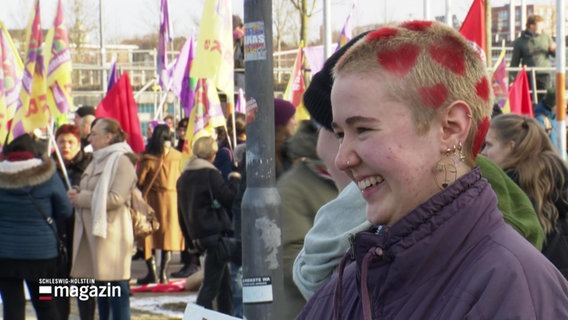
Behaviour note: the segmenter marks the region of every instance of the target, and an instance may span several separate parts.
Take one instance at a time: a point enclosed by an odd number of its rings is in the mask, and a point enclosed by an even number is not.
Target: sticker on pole
[[[243,303],[254,303],[273,302],[273,294],[271,277],[267,276],[259,277],[242,278],[242,285]]]
[[[267,53],[265,37],[264,22],[259,21],[257,22],[253,22],[245,23],[245,30],[244,53],[244,57],[245,61],[266,60]]]

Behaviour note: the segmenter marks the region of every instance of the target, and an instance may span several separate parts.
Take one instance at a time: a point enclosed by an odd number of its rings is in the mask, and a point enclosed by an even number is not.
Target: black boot
[[[167,270],[171,257],[171,252],[169,251],[164,251],[162,250],[161,254],[160,275],[160,283],[163,284],[169,283],[168,282]]]
[[[153,255],[150,259],[146,260],[146,266],[147,264],[148,271],[147,275],[143,278],[137,280],[137,284],[139,285],[152,283],[156,283],[157,281],[156,264],[154,256]]]
[[[187,258],[183,260],[184,264],[180,270],[171,274],[172,277],[177,278],[186,278],[190,276],[199,270],[199,265],[200,263],[199,258],[199,254],[197,253],[187,253]]]

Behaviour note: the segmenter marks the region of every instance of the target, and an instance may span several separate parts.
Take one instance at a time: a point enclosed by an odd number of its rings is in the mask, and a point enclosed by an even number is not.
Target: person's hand
[[[78,194],[79,192],[79,190],[75,188],[71,188],[71,189],[67,191],[67,194],[69,199],[73,206],[75,206],[75,202]]]

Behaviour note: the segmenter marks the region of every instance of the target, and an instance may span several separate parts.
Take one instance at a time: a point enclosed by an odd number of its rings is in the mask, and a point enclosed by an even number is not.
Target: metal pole
[[[451,0],[446,0],[445,3],[445,23],[451,27],[453,27],[453,22],[451,10]]]
[[[485,51],[486,58],[486,62],[488,67],[491,68],[493,67],[492,48],[492,17],[491,0],[486,0],[485,5],[485,12],[486,18],[485,16],[486,24],[486,53]]]
[[[103,19],[103,0],[99,0],[99,30],[101,58],[101,90],[104,94],[106,91],[106,72],[105,68],[106,58],[106,51],[104,45],[104,29],[103,24],[104,26]]]
[[[424,20],[431,20],[430,15],[430,1],[428,0],[424,0],[423,4],[424,16]]]
[[[323,29],[324,33],[323,35],[324,45],[324,60],[331,56],[332,51],[331,46],[332,46],[331,42],[331,38],[332,32],[330,19],[331,21],[330,9],[331,5],[330,0],[323,0],[323,17],[324,25]],[[307,42],[305,45],[307,46]]]
[[[247,116],[246,168],[247,180],[247,187],[242,200],[242,221],[241,225],[243,254],[243,296],[244,318],[257,320],[282,319],[282,292],[283,288],[280,198],[275,187],[274,104],[273,82],[265,79],[273,79],[272,42],[272,0],[246,0],[244,4],[245,36],[245,79],[247,98],[246,112]]]
[[[525,28],[527,17],[527,9],[526,0],[521,0],[521,8],[520,6],[521,13],[520,11],[521,22],[520,27],[521,25],[521,29]]]
[[[557,28],[556,45],[556,94],[557,134],[559,146],[560,154],[563,159],[567,160],[567,153],[566,110],[565,89],[566,81],[565,75],[566,65],[566,43],[565,38],[566,34],[565,29],[566,19],[566,15],[564,10],[565,6],[565,0],[557,0],[556,19]]]
[[[514,0],[510,0],[509,5],[509,39],[511,42],[515,40],[516,36],[515,23],[515,2]],[[522,31],[522,27],[521,25],[521,29]]]

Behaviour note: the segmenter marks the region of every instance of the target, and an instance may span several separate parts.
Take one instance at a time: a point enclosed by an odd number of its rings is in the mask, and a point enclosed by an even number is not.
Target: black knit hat
[[[305,106],[313,120],[327,129],[327,130],[332,131],[331,122],[332,124],[332,112],[330,96],[333,83],[332,71],[334,67],[343,54],[360,39],[364,37],[370,31],[366,31],[353,38],[328,58],[324,64],[322,69],[313,76],[311,81],[303,96],[303,101]]]

